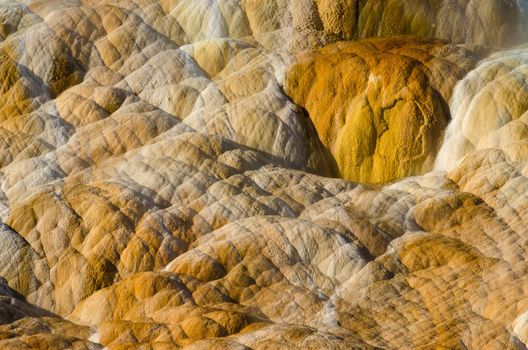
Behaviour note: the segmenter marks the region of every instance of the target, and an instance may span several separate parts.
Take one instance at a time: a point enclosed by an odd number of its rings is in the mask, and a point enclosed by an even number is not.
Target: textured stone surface
[[[528,49],[523,48],[500,52],[486,59],[458,85],[451,106],[453,120],[446,134],[446,141],[436,162],[436,168],[443,170],[454,168],[463,157],[479,149],[495,148],[502,149],[512,160],[521,161],[527,157],[528,151],[526,140],[528,135],[527,123],[528,119]]]
[[[396,0],[359,0],[358,5],[360,14],[357,21],[359,38],[364,38],[376,36],[389,36],[405,34],[410,35],[416,35],[446,39],[457,43],[468,42],[496,46],[509,46],[524,43],[528,34],[528,24],[525,19],[528,12],[528,2],[524,0],[487,0],[483,1],[469,0],[408,0],[404,1]]]
[[[390,38],[331,45],[313,53],[301,54],[288,72],[285,84],[286,90],[295,102],[305,108],[313,121],[323,143],[335,157],[341,176],[352,181],[375,183],[394,180],[405,176],[422,174],[431,169],[442,139],[443,131],[450,116],[447,103],[451,97],[454,86],[480,59],[479,49],[448,44],[437,40],[401,38]]]
[[[525,113],[526,49],[520,48],[495,53],[474,44],[508,45],[503,39],[517,40],[515,28],[525,19],[525,1],[516,1],[518,19],[511,19],[507,0],[426,2],[273,0],[5,1],[0,4],[0,349],[269,349],[290,348],[313,349],[388,348],[522,349],[528,339],[527,238],[527,168],[522,123]],[[453,124],[443,144],[449,171],[405,178],[391,184],[372,186],[336,178],[341,153],[348,160],[357,141],[377,140],[360,128],[373,120],[363,118],[357,127],[352,124],[338,154],[333,147],[338,130],[323,113],[338,109],[337,95],[347,111],[357,110],[353,99],[372,99],[372,106],[396,109],[391,137],[381,149],[398,153],[419,144],[426,148],[413,166],[380,162],[378,170],[367,167],[359,180],[377,182],[429,170],[451,113]],[[300,59],[337,74],[305,76],[311,70],[297,62],[299,106],[286,95],[292,88],[288,67]],[[432,35],[455,42],[401,37],[322,46],[340,40],[392,34]],[[459,154],[458,139],[474,144]],[[388,145],[394,139],[404,145]]]
[[[97,350],[103,348],[98,344],[88,340],[92,331],[87,327],[75,325],[49,312],[34,305],[28,304],[18,292],[10,288],[6,280],[2,278],[0,281],[0,343],[3,349],[76,349]]]

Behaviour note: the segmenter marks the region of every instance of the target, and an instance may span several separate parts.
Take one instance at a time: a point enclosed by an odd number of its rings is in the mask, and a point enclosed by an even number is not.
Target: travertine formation
[[[528,231],[526,131],[528,50],[524,47],[505,48],[523,42],[528,5],[525,0],[380,1],[326,0],[26,0],[0,2],[0,349],[9,349],[325,349],[509,349],[523,349],[528,342]],[[413,33],[410,37],[357,39]]]
[[[296,63],[288,72],[285,84],[286,90],[295,102],[307,110],[314,123],[322,142],[335,157],[341,176],[352,181],[375,183],[390,181],[406,176],[421,174],[432,169],[435,157],[442,140],[442,134],[449,117],[448,101],[458,80],[464,77],[480,58],[479,48],[468,48],[436,40],[398,37],[386,39],[378,39],[356,42],[341,42],[311,53],[300,55]]]
[[[444,170],[454,168],[462,158],[477,149],[498,148],[503,150],[512,160],[523,161],[528,155],[528,150],[526,141],[528,136],[528,92],[528,48],[521,48],[513,50],[496,53],[481,63],[479,67],[466,76],[459,84],[452,102],[453,121],[447,130],[446,141],[436,163],[436,168]]]
[[[456,43],[466,42],[477,43],[495,46],[507,46],[524,43],[528,34],[528,25],[526,18],[528,11],[528,2],[524,0],[380,0],[358,0],[357,4],[359,11],[357,26],[358,37],[363,38],[378,36],[389,36],[405,34],[425,36],[446,39]]]

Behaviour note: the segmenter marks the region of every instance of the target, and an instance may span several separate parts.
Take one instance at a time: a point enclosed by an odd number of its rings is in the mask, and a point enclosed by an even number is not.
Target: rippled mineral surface
[[[181,349],[525,349],[528,342],[528,0],[0,0],[0,349],[156,350]]]

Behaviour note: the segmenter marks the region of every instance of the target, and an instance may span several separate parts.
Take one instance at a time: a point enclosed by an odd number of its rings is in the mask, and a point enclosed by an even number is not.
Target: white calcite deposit
[[[525,316],[528,309],[528,243],[527,52],[523,46],[527,23],[526,0],[375,1],[335,0],[26,0],[0,0],[0,349],[158,350],[163,349],[520,349],[528,339]],[[365,181],[353,182],[339,178],[340,169],[360,167],[347,145],[361,146]],[[287,85],[295,66],[300,69],[297,84]],[[359,101],[376,112],[356,113]],[[378,175],[368,166],[375,157]],[[316,66],[301,66],[307,57]],[[435,159],[439,172],[430,173]],[[399,158],[412,163],[399,167]]]

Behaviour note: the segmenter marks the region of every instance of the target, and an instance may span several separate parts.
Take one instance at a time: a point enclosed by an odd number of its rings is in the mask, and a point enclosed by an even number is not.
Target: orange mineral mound
[[[295,62],[286,74],[285,89],[295,103],[305,108],[313,121],[322,142],[335,157],[341,176],[348,180],[370,183],[386,182],[411,175],[420,175],[432,169],[435,157],[442,141],[442,135],[450,117],[448,103],[456,83],[468,73],[482,57],[480,48],[464,45],[454,45],[438,40],[400,37],[387,39],[374,39],[356,42],[341,42],[313,52],[299,54]]]

